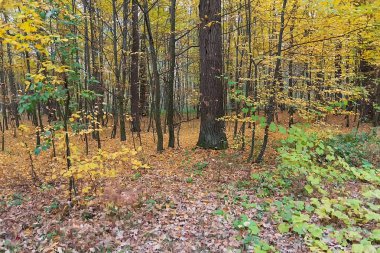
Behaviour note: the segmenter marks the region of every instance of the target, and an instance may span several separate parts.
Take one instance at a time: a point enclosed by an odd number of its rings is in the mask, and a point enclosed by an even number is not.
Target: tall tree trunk
[[[175,44],[176,40],[175,36],[176,36],[175,32],[176,18],[175,11],[176,13],[176,0],[171,0],[170,15],[170,26],[169,53],[169,65],[170,63],[169,69],[168,92],[167,97],[168,95],[167,112],[167,121],[169,133],[169,140],[168,147],[174,148],[175,143],[174,124],[174,89],[175,67],[176,62],[175,55]]]
[[[6,89],[5,80],[4,61],[3,43],[0,40],[0,84],[2,99],[2,122],[0,122],[1,130],[2,134],[1,141],[1,150],[4,151],[5,149],[5,129],[9,130],[8,129],[7,116],[6,107],[7,109],[6,100]]]
[[[291,102],[293,100],[294,92],[293,93],[294,85],[294,76],[293,78],[294,73],[293,69],[294,65],[293,61],[294,53],[290,51],[289,56],[288,71],[289,75],[288,88],[288,96]],[[296,107],[292,105],[289,105],[288,112],[289,116],[289,120],[288,123],[289,129],[294,123],[294,114],[296,111]],[[292,18],[291,22],[290,31],[290,39],[289,46],[292,47],[294,43],[294,32],[295,22],[295,18]]]
[[[17,99],[17,90],[15,82],[15,78],[13,70],[14,66],[13,65],[13,59],[11,49],[11,45],[7,43],[7,52],[9,68],[8,75],[8,79],[10,90],[12,96],[11,101],[11,108],[12,114],[14,118],[16,127],[18,128],[19,126],[19,118],[18,111],[17,106],[18,108]],[[8,22],[8,18],[4,13],[4,20],[6,24]]]
[[[240,89],[240,84],[239,82],[240,78],[241,66],[243,62],[243,53],[241,56],[240,65],[239,62],[240,43],[241,31],[241,25],[242,19],[241,15],[240,10],[242,6],[240,0],[239,5],[239,10],[237,16],[237,31],[235,45],[235,80],[236,84],[234,86],[235,89]],[[236,116],[237,117],[234,123],[234,137],[235,139],[237,135],[238,125],[239,122],[237,118],[239,117],[240,111],[240,101],[238,100],[234,100],[235,104]]]
[[[145,33],[141,35],[141,45],[140,52],[142,53],[142,57],[139,61],[139,85],[140,89],[139,102],[139,111],[141,116],[146,116],[148,113],[147,96],[147,92],[149,92],[147,88],[147,63],[145,39]]]
[[[247,99],[249,98],[251,89],[252,68],[253,62],[252,42],[251,21],[251,1],[249,0],[245,2],[246,6],[246,21],[247,19],[246,35],[248,39],[248,49],[249,63],[247,77],[246,85],[245,90],[245,95]],[[245,148],[245,131],[246,123],[245,120],[242,124],[241,128],[242,144],[241,149],[244,150]],[[249,113],[244,113],[244,117],[243,118],[249,117],[251,113],[247,112]]]
[[[97,1],[95,0],[89,0],[89,4],[88,8],[90,19],[90,28],[91,50],[92,70],[92,74],[90,82],[90,89],[99,95],[102,91],[102,89],[99,82],[99,66],[98,61],[99,51],[99,47],[98,42],[96,36],[96,20],[95,16],[97,11],[95,2]],[[93,115],[95,112],[99,107],[99,101],[97,98],[95,102],[91,104],[92,108],[91,109]],[[97,139],[97,136],[94,131],[93,133],[93,137]],[[93,126],[95,127],[95,125],[93,122]]]
[[[379,108],[375,108],[373,123],[374,127],[376,127],[380,125],[380,113]],[[376,102],[377,106],[380,106],[380,84],[378,83],[376,87],[375,100],[375,104]],[[377,78],[379,78],[380,71],[378,69],[377,72]]]
[[[201,21],[199,33],[200,63],[200,103],[201,123],[199,137],[197,145],[207,149],[225,149],[228,145],[225,131],[225,123],[220,118],[224,116],[222,70],[223,66],[222,57],[222,41],[221,18],[221,0],[200,0],[199,13]]]
[[[133,0],[132,3],[132,44],[131,67],[131,103],[132,125],[132,132],[141,132],[140,125],[139,101],[139,49],[140,51],[139,45],[139,41],[138,18],[138,5],[137,0]]]
[[[99,104],[98,113],[98,121],[97,123],[99,128],[104,125],[104,104],[103,106],[104,98],[104,92],[105,88],[104,79],[104,70],[103,72],[104,66],[104,54],[100,52],[99,57],[99,69],[100,67],[99,76],[99,81],[100,87],[99,91],[100,91],[102,96],[98,97],[98,106]],[[98,17],[99,27],[99,44],[100,48],[103,48],[105,43],[103,29],[104,31],[104,22],[100,14],[98,14],[97,19]],[[98,137],[98,146],[100,149],[100,131],[97,131]]]
[[[1,41],[0,42],[0,83],[2,94],[2,98],[3,102],[2,107],[3,124],[2,126],[4,131],[4,129],[8,130],[8,126],[7,109],[7,105],[6,101],[7,95],[7,88],[5,82],[6,77],[5,76],[5,71],[4,66],[5,68],[4,61],[4,56],[3,45]]]
[[[128,74],[127,69],[127,64],[128,44],[128,20],[129,4],[130,0],[123,0],[123,18],[122,39],[122,49],[121,58],[122,56],[121,65],[121,93],[123,94],[123,98],[122,102],[123,102],[122,106],[124,106],[125,101],[124,96],[126,92],[126,87]],[[124,107],[122,109],[123,115],[124,113]],[[125,138],[126,140],[126,135]]]
[[[159,152],[163,150],[163,136],[160,112],[161,114],[160,101],[161,95],[160,82],[158,68],[158,63],[157,54],[152,33],[151,25],[150,21],[148,5],[148,1],[145,0],[143,9],[146,28],[147,29],[149,46],[150,50],[152,67],[153,76],[154,96],[154,113],[155,121],[157,136],[157,151]]]
[[[124,114],[124,91],[121,86],[120,77],[120,71],[118,59],[117,35],[117,9],[116,5],[117,1],[116,0],[112,0],[113,18],[113,51],[114,67],[114,71],[116,83],[117,91],[116,96],[119,114],[120,124],[120,140],[125,142],[126,138],[125,116]]]

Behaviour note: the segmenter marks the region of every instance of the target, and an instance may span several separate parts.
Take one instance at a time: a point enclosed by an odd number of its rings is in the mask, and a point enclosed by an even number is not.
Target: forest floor
[[[278,133],[271,133],[269,147],[263,164],[246,163],[247,151],[243,152],[233,149],[232,130],[232,123],[227,128],[231,148],[225,151],[209,151],[195,148],[198,132],[199,121],[194,120],[181,125],[180,148],[168,149],[161,153],[156,153],[152,133],[141,132],[143,152],[139,156],[151,168],[138,170],[124,169],[121,175],[104,183],[104,196],[95,198],[79,197],[77,203],[70,208],[64,190],[66,186],[64,179],[44,184],[44,187],[34,187],[29,175],[30,163],[27,150],[22,148],[19,143],[23,137],[29,145],[33,147],[33,138],[22,136],[13,138],[10,130],[6,137],[6,151],[0,154],[0,252],[201,252],[234,252],[241,247],[241,242],[237,239],[242,232],[234,229],[231,221],[243,213],[249,216],[259,216],[260,237],[281,252],[309,252],[300,236],[288,233],[279,233],[268,212],[261,212],[260,203],[269,203],[284,197],[281,192],[268,196],[260,196],[254,189],[245,186],[251,183],[250,173],[273,170],[276,165],[276,145],[285,135]],[[57,165],[49,150],[34,158],[33,165],[41,177]],[[102,133],[102,143],[105,150],[117,150],[121,146],[119,139],[110,139],[109,128]],[[344,118],[336,118],[337,125],[327,126],[334,131],[351,131],[343,127]],[[258,208],[246,210],[238,199],[258,204]],[[96,153],[96,142],[90,140],[90,155]],[[84,143],[81,137],[73,137],[73,141],[82,148]],[[130,134],[125,145],[133,147]],[[258,133],[258,139],[262,139],[262,128]],[[279,119],[286,122],[285,115]],[[220,212],[227,215],[215,215]],[[320,131],[327,130],[321,126]],[[248,247],[247,252],[253,252]]]

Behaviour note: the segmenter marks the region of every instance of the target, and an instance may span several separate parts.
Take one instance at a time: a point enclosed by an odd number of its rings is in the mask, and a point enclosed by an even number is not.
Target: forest
[[[295,252],[331,252],[380,253],[380,0],[0,0],[0,252],[53,252],[64,253],[87,252]]]

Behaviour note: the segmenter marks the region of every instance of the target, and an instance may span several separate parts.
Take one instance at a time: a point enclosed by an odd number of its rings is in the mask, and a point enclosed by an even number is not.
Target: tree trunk
[[[276,94],[277,88],[281,80],[281,57],[282,51],[283,35],[285,27],[285,12],[287,0],[283,0],[281,15],[281,26],[279,34],[277,49],[277,55],[276,64],[274,72],[274,80],[269,88],[270,95],[268,103],[267,112],[267,117],[264,135],[263,143],[259,154],[256,160],[257,164],[258,163],[262,162],[265,151],[268,143],[269,135],[269,125],[273,122],[274,118],[275,107],[276,101]]]
[[[379,108],[376,108],[375,108],[373,124],[375,128],[376,127],[380,125],[380,113]],[[376,103],[378,107],[380,106],[380,84],[377,84],[376,91],[376,98],[375,103]],[[377,71],[378,73],[380,72],[378,71]],[[379,74],[376,75],[379,76]]]
[[[117,13],[116,0],[112,0],[113,18],[113,43],[114,71],[116,82],[117,91],[116,95],[118,108],[116,110],[118,109],[119,113],[120,125],[120,140],[125,142],[126,138],[125,116],[124,114],[124,89],[122,89],[120,79],[120,71],[118,58],[117,35]]]
[[[223,149],[228,147],[225,131],[225,123],[220,118],[224,116],[223,89],[222,70],[223,66],[222,57],[222,41],[221,18],[221,0],[200,0],[199,13],[201,21],[199,36],[200,60],[200,103],[201,123],[199,137],[197,145],[207,149]]]
[[[169,133],[169,140],[168,147],[174,148],[175,143],[174,124],[174,89],[175,67],[176,62],[175,55],[175,44],[176,40],[175,36],[176,15],[175,17],[176,7],[176,0],[171,0],[170,15],[170,24],[171,30],[170,28],[169,51],[169,65],[170,63],[169,69],[168,92],[167,97],[168,95],[167,112],[167,121]]]
[[[137,0],[133,0],[132,3],[132,43],[131,66],[131,103],[132,125],[132,132],[140,132],[140,124],[139,101],[139,46],[139,42],[138,19],[138,7]]]
[[[11,45],[7,43],[7,53],[9,66],[8,77],[9,85],[12,97],[11,100],[11,108],[12,114],[14,118],[16,127],[18,128],[19,126],[19,120],[18,111],[17,106],[18,108],[17,99],[17,90],[15,82],[15,78],[13,70],[14,66],[13,65],[13,59],[11,49]],[[5,20],[5,24],[6,23],[8,22],[8,18],[5,14],[4,16]]]
[[[158,68],[158,63],[157,54],[153,38],[149,14],[148,4],[147,0],[144,0],[144,15],[146,27],[148,35],[148,39],[151,57],[153,77],[154,95],[154,114],[156,127],[157,137],[157,151],[159,152],[163,150],[163,136],[162,129],[160,111],[161,113],[160,102],[161,95],[160,86],[160,82]]]

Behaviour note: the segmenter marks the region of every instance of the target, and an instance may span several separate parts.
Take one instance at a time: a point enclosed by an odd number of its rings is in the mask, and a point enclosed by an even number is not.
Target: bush
[[[321,139],[314,133],[309,133],[300,127],[294,127],[289,132],[289,137],[283,141],[283,146],[279,148],[280,160],[279,172],[284,179],[289,179],[296,183],[303,183],[303,188],[315,198],[305,198],[306,202],[298,201],[293,203],[302,203],[301,208],[292,207],[286,220],[280,219],[279,231],[283,233],[291,231],[303,236],[311,251],[333,251],[329,242],[334,241],[342,250],[356,252],[378,252],[379,230],[375,229],[380,220],[379,209],[380,192],[378,188],[380,184],[379,170],[376,163],[379,156],[371,155],[379,151],[379,141],[377,135],[373,132],[369,134],[363,133],[357,135],[353,134],[342,134]],[[354,184],[358,186],[352,188]]]
[[[341,134],[334,136],[326,141],[329,146],[333,147],[336,154],[343,158],[352,166],[358,167],[367,166],[371,164],[375,167],[380,167],[380,139],[377,133],[377,128],[368,133],[363,132],[357,134],[353,133],[345,134]]]

